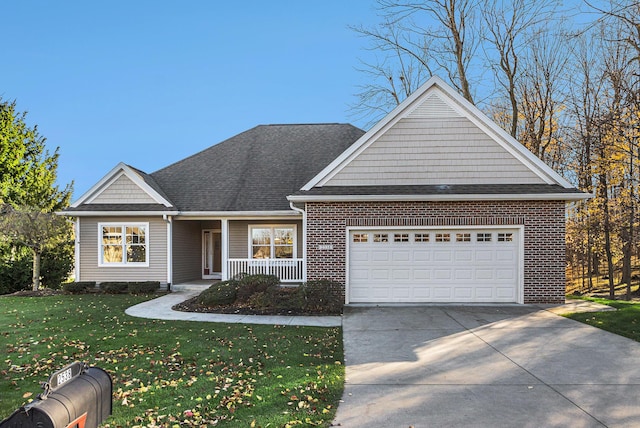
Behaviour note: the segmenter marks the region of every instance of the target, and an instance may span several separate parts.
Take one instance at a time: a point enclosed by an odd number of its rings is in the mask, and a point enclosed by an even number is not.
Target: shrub
[[[90,288],[95,288],[97,282],[93,281],[82,281],[78,282],[71,282],[62,284],[62,289],[67,292],[74,293],[82,293],[86,292]]]
[[[128,282],[100,282],[100,288],[104,293],[111,294],[118,294],[126,292],[128,288]]]
[[[310,281],[301,286],[304,297],[305,305],[305,310],[313,312],[334,313],[341,313],[344,303],[343,294],[343,288],[340,283],[326,279]]]
[[[236,280],[229,280],[214,284],[200,294],[197,299],[198,303],[207,306],[213,306],[232,304],[236,299],[238,285]]]
[[[128,289],[129,293],[134,294],[149,294],[154,292],[159,289],[160,285],[160,281],[147,281],[145,282],[132,282],[128,283]]]
[[[257,275],[243,275],[238,281],[237,300],[241,302],[247,302],[253,294],[264,292],[270,288],[278,287],[280,283],[280,279],[276,276],[272,275],[265,275],[259,274]]]
[[[267,288],[265,291],[255,293],[249,298],[248,303],[251,307],[262,310],[271,309],[298,311],[304,309],[304,296],[301,287],[284,287],[276,286]]]

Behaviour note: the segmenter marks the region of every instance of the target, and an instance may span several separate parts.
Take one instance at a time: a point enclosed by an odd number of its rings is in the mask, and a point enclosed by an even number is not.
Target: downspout
[[[76,217],[76,221],[73,222],[74,226],[75,243],[74,248],[74,261],[75,265],[74,274],[74,279],[76,282],[81,281],[80,274],[81,274],[80,269],[80,217]]]
[[[289,203],[291,209],[303,215],[302,227],[303,251],[302,259],[303,257],[303,282],[307,282],[307,214],[305,210],[297,207],[293,204],[295,203],[291,201]]]
[[[172,277],[172,268],[173,264],[172,255],[172,216],[163,213],[163,219],[167,224],[167,240],[166,238],[167,246],[167,291],[171,291]]]

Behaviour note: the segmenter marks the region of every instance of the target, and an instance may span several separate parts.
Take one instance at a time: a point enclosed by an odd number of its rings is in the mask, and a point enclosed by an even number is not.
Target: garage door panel
[[[433,253],[433,260],[437,262],[448,262],[452,261],[452,251],[450,250],[435,250]]]
[[[350,236],[348,276],[349,284],[349,301],[357,302],[517,302],[518,288],[519,234],[518,230],[505,228],[490,230],[475,229],[441,230],[424,230],[400,231],[396,230],[354,231]],[[363,240],[363,235],[369,239]]]

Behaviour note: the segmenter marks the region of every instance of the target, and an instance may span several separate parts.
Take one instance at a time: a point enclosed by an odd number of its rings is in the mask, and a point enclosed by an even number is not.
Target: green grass
[[[631,302],[598,298],[584,298],[584,300],[588,300],[600,303],[616,308],[618,310],[614,311],[587,313],[579,313],[564,315],[567,317],[611,332],[634,340],[640,342],[640,304]]]
[[[1,297],[0,303],[0,420],[34,398],[41,391],[40,383],[46,381],[51,373],[76,359],[107,370],[113,378],[113,415],[104,422],[104,427],[133,426],[232,426],[283,427],[295,425],[329,426],[343,390],[344,372],[341,328],[292,327],[148,320],[130,317],[123,313],[126,308],[148,298],[144,297],[117,295],[48,296],[46,297]]]

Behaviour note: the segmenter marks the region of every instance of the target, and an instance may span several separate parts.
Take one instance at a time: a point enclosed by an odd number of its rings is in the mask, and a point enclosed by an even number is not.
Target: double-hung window
[[[250,258],[255,259],[291,259],[296,257],[296,230],[294,225],[261,226],[250,226]]]
[[[149,227],[148,223],[101,223],[99,226],[99,266],[148,266],[148,233]]]

